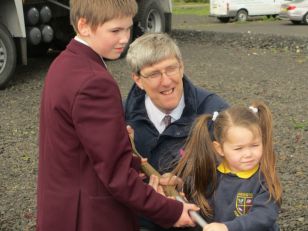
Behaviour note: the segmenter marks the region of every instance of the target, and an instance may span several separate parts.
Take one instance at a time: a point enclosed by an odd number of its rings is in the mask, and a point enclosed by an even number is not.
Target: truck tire
[[[14,71],[15,71],[17,55],[16,53],[16,49],[14,41],[10,33],[4,25],[0,24],[0,89],[4,89],[9,81],[12,79]]]
[[[303,23],[306,25],[308,25],[308,12],[304,15],[303,19]]]
[[[236,18],[237,21],[243,22],[247,21],[248,17],[248,13],[247,11],[242,9],[241,11],[240,9],[237,13]]]
[[[153,0],[138,0],[138,5],[139,9],[135,19],[139,22],[139,26],[141,29],[143,33],[148,32],[165,32],[165,17],[163,9],[161,7],[157,1]]]

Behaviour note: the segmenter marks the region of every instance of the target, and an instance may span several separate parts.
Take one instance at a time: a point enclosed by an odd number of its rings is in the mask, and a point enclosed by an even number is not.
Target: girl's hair
[[[277,202],[281,203],[282,191],[281,185],[276,172],[276,157],[273,148],[273,136],[272,117],[272,113],[264,102],[260,101],[254,101],[251,105],[252,107],[257,109],[257,112],[253,112],[253,110],[247,107],[239,106],[234,106],[219,114],[217,118],[214,123],[214,139],[222,145],[225,141],[227,132],[230,127],[235,126],[245,127],[255,134],[259,133],[262,138],[263,153],[260,162],[260,171],[264,176],[266,185],[270,194],[270,197],[274,198]]]
[[[78,29],[77,25],[80,18],[84,18],[90,27],[91,25],[92,30],[96,30],[97,26],[101,25],[106,22],[113,19],[128,16],[135,16],[138,7],[136,1],[137,0],[103,0],[105,1],[99,0],[70,0],[70,20],[73,27],[76,33],[78,33]]]
[[[214,159],[216,152],[213,146],[212,140],[208,129],[209,119],[212,119],[213,115],[203,115],[198,117],[193,126],[189,137],[185,145],[185,156],[180,161],[174,173],[183,178],[184,182],[191,184],[191,189],[187,192],[189,198],[194,200],[200,207],[202,212],[207,216],[210,211],[207,200],[209,193],[213,192],[213,188],[216,184],[216,169]],[[273,147],[273,142],[272,115],[266,104],[261,101],[254,101],[251,106],[257,109],[259,112],[254,112],[247,107],[239,106],[234,106],[227,109],[219,114],[213,123],[213,135],[215,140],[222,145],[226,140],[226,136],[229,128],[235,126],[245,127],[250,130],[255,134],[259,133],[262,137],[263,153],[260,162],[260,171],[264,176],[266,185],[271,197],[280,204],[282,195],[282,188],[276,172],[276,159]],[[189,178],[193,181],[188,182]]]
[[[144,67],[153,65],[170,57],[175,57],[182,65],[182,56],[179,48],[176,43],[168,34],[162,33],[148,33],[138,38],[130,45],[126,56],[126,60],[130,67],[132,73],[139,74],[140,70]]]
[[[207,217],[211,217],[212,211],[206,198],[208,198],[214,191],[216,183],[216,163],[215,154],[209,133],[207,123],[213,117],[210,115],[201,115],[195,121],[185,144],[185,151],[184,155],[174,170],[174,174],[182,178],[184,182],[185,189],[185,193],[188,199],[194,201],[201,208],[201,212]]]

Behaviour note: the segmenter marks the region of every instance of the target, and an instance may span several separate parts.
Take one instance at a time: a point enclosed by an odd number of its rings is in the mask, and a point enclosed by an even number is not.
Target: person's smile
[[[176,88],[172,88],[167,90],[161,91],[161,94],[166,95],[168,96],[173,94],[174,93],[174,89]]]

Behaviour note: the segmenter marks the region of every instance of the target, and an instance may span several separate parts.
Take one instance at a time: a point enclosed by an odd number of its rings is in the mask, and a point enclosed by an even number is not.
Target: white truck
[[[275,17],[279,14],[281,5],[284,0],[210,0],[210,16],[216,17],[220,21],[226,23],[230,21],[230,19],[235,19],[239,21],[246,21],[249,16],[271,16]]]
[[[13,77],[15,69],[17,64],[27,65],[27,60],[29,55],[37,55],[46,53],[49,48],[54,47],[59,47],[64,48],[65,46],[74,35],[74,33],[69,21],[69,0],[0,0],[0,89],[4,89]],[[132,32],[132,40],[147,31],[160,32],[171,32],[172,6],[171,0],[136,0],[138,4],[138,12],[134,20],[134,26]]]

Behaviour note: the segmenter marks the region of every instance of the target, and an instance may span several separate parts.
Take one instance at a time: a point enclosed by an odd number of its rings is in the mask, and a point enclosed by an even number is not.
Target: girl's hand
[[[213,222],[215,223],[211,223],[207,225],[203,228],[203,231],[228,231],[228,229],[226,225],[222,223],[217,223]]]

